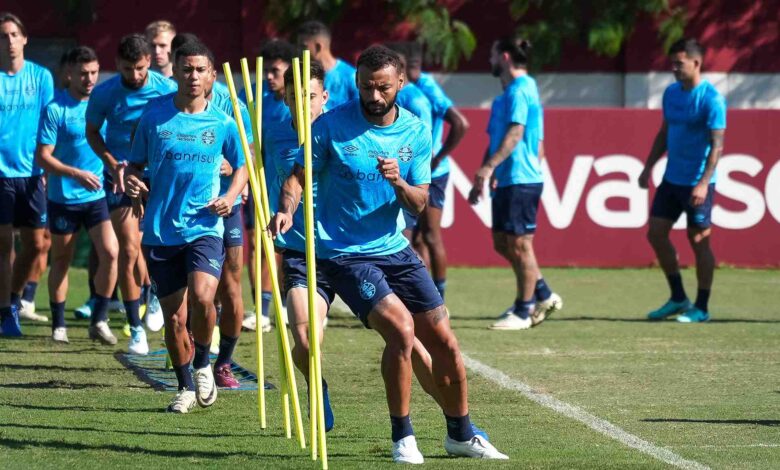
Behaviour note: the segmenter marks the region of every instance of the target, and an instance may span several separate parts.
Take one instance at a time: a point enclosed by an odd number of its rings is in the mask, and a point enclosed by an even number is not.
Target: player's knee
[[[51,245],[50,239],[47,239],[42,232],[39,236],[37,235],[33,237],[30,247],[34,255],[38,256],[48,251]]]
[[[215,289],[208,286],[202,285],[197,285],[191,289],[191,295],[193,306],[201,308],[208,308],[214,304],[214,299]]]
[[[438,246],[442,242],[440,230],[436,229],[429,228],[423,235],[424,242],[429,246]]]
[[[70,253],[64,252],[51,252],[50,258],[51,268],[54,270],[62,271],[68,268],[72,260]]]
[[[118,250],[118,256],[119,262],[125,265],[132,265],[137,259],[139,255],[139,251],[137,246],[133,243],[123,243]]]

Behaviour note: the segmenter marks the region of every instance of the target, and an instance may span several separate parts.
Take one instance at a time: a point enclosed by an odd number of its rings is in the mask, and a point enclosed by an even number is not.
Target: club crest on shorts
[[[373,298],[376,292],[376,286],[367,280],[363,280],[360,286],[360,294],[361,298],[365,300],[369,300]]]
[[[412,160],[413,156],[413,151],[411,147],[407,145],[405,145],[398,150],[398,158],[403,162],[408,162]]]
[[[64,217],[57,217],[54,222],[55,222],[55,226],[59,231],[63,231],[67,230],[68,226],[68,222],[66,218]]]
[[[206,145],[211,145],[215,143],[216,139],[216,135],[214,131],[210,129],[206,130],[201,133],[201,141]]]

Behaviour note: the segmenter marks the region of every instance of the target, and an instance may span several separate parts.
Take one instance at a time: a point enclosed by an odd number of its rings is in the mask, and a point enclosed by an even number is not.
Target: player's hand
[[[246,184],[242,190],[241,195],[241,200],[242,204],[246,204],[249,198],[249,184]]]
[[[285,212],[276,212],[271,219],[267,229],[270,233],[273,239],[276,239],[277,235],[286,233],[292,226],[293,220],[292,214]]]
[[[231,176],[234,170],[227,160],[223,158],[220,168],[220,176]]]
[[[137,199],[144,195],[148,194],[149,190],[145,184],[141,179],[134,175],[127,175],[125,179],[125,192],[129,197],[133,199]]]
[[[226,217],[230,214],[232,207],[229,201],[223,197],[218,197],[209,202],[205,207],[209,209],[213,213],[221,217]]]
[[[124,181],[124,175],[127,165],[127,161],[122,161],[117,163],[115,167],[111,169],[114,185],[114,193],[120,194],[125,192]]]
[[[490,190],[494,192],[497,188],[498,182],[497,178],[494,173],[491,177],[490,179],[489,186]]]
[[[638,179],[638,183],[639,187],[643,189],[647,189],[649,185],[649,177],[650,175],[648,170],[644,169],[640,175]]]
[[[700,182],[693,188],[690,201],[692,206],[696,207],[701,206],[705,202],[708,192],[708,184],[705,182]]]
[[[102,186],[100,179],[98,176],[91,172],[83,170],[80,170],[75,177],[79,184],[80,184],[86,189],[91,191],[95,191],[99,190]]]
[[[132,214],[139,219],[143,219],[145,212],[145,206],[141,198],[131,198],[132,208]]]
[[[382,175],[391,185],[396,186],[401,181],[400,170],[397,159],[385,159],[377,156],[377,169]]]
[[[494,171],[492,167],[486,165],[482,165],[478,170],[475,176],[474,185],[476,187],[483,188],[485,182],[490,180],[493,175]]]
[[[475,184],[472,188],[469,193],[468,200],[471,205],[475,205],[483,198],[484,185],[479,185]]]

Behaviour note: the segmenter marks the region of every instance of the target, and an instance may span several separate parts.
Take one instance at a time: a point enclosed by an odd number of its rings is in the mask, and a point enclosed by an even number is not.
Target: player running
[[[314,170],[317,174],[317,239],[319,264],[329,283],[367,327],[377,330],[387,344],[381,361],[391,419],[394,461],[406,463],[422,463],[424,459],[417,446],[409,415],[412,367],[412,351],[416,335],[431,354],[434,374],[447,424],[445,448],[450,454],[486,458],[507,458],[482,437],[475,435],[468,415],[467,380],[457,341],[451,329],[443,302],[425,268],[399,230],[398,219],[402,207],[418,214],[425,206],[430,175],[431,141],[430,130],[409,112],[395,105],[397,94],[403,83],[398,55],[384,47],[374,46],[364,51],[358,62],[360,97],[324,115],[314,123],[312,143]],[[286,233],[293,225],[293,216],[300,202],[303,157],[299,152],[294,176],[285,180],[278,211],[269,227],[274,235]]]
[[[713,281],[715,261],[710,244],[712,210],[716,177],[716,166],[723,150],[723,142],[726,125],[726,105],[724,97],[700,74],[704,50],[695,39],[682,39],[671,46],[669,53],[676,82],[665,89],[663,97],[663,122],[654,142],[644,169],[639,178],[640,187],[647,188],[652,169],[665,152],[669,156],[662,182],[656,192],[651,210],[647,237],[666,276],[672,296],[664,305],[648,314],[648,320],[660,320],[678,314],[677,321],[684,323],[705,322],[709,320],[708,302]],[[698,290],[694,305],[689,301],[684,289],[675,248],[668,237],[673,225],[684,211],[686,215],[688,239],[695,256]]]
[[[129,351],[139,352],[149,350],[146,336],[140,317],[140,307],[150,289],[143,280],[148,277],[145,260],[140,250],[141,238],[138,215],[134,214],[130,199],[123,192],[123,174],[130,151],[132,134],[144,107],[150,99],[176,91],[176,83],[149,69],[151,61],[151,47],[142,35],[132,34],[123,37],[120,41],[117,54],[117,75],[95,87],[86,110],[86,129],[87,139],[94,152],[100,157],[109,173],[105,175],[108,186],[106,197],[113,227],[119,241],[118,278],[130,331]],[[99,131],[106,122],[105,140]]]
[[[327,26],[318,21],[307,21],[300,25],[296,33],[298,45],[310,51],[312,59],[318,61],[324,66],[326,72],[324,88],[330,92],[329,104],[326,109],[333,109],[342,104],[357,98],[358,92],[355,82],[356,69],[343,60],[335,57],[331,50],[331,31]]]
[[[200,42],[191,42],[179,48],[174,59],[174,76],[179,89],[175,95],[150,102],[138,124],[129,161],[133,167],[126,184],[127,194],[136,199],[136,209],[142,208],[138,197],[148,197],[145,213],[143,244],[165,317],[165,340],[178,381],[179,391],[167,409],[171,412],[188,413],[197,404],[204,407],[212,405],[217,398],[217,388],[209,361],[209,349],[216,317],[214,302],[225,254],[222,237],[224,230],[223,218],[230,215],[234,202],[248,181],[236,123],[206,99],[206,93],[213,85],[216,75],[213,54]],[[220,197],[220,169],[223,156],[234,169],[229,190]],[[191,327],[194,340],[194,380],[190,368],[190,341],[187,331],[188,301],[192,307]],[[140,181],[140,171],[149,167],[150,189]]]
[[[167,78],[172,76],[171,44],[176,34],[176,30],[174,26],[171,22],[164,20],[158,20],[151,23],[146,27],[145,32],[146,39],[153,47],[153,58],[151,68]]]
[[[118,342],[107,325],[107,310],[117,278],[117,261],[118,243],[111,224],[103,186],[103,164],[90,147],[84,134],[87,103],[98,78],[99,66],[97,55],[91,48],[81,46],[69,51],[66,66],[69,70],[70,80],[68,88],[47,106],[40,123],[37,157],[40,165],[48,174],[48,209],[52,239],[52,262],[48,279],[50,303],[52,315],[52,338],[55,342],[68,343],[64,312],[68,286],[68,270],[73,258],[80,228],[84,227],[95,247],[99,260],[95,279],[96,295],[88,336],[110,346]],[[143,353],[149,351],[130,351]]]
[[[528,75],[527,66],[530,44],[527,40],[516,38],[502,38],[492,45],[490,60],[492,74],[500,79],[504,92],[494,100],[488,127],[490,145],[482,165],[478,171],[468,200],[474,205],[483,195],[485,183],[495,178],[495,194],[492,201],[493,241],[495,250],[511,264],[516,277],[517,293],[514,305],[506,310],[490,328],[498,330],[523,330],[539,324],[548,316],[562,307],[562,299],[550,290],[539,270],[533,247],[533,239],[536,228],[536,217],[543,186],[540,162],[544,156],[543,145],[543,110],[535,80]]]
[[[27,43],[27,32],[21,20],[11,13],[1,12],[0,17],[0,328],[3,336],[22,336],[19,320],[21,295],[35,268],[40,268],[39,260],[49,248],[46,233],[46,196],[41,168],[34,161],[38,123],[45,106],[53,99],[54,85],[51,73],[46,69],[24,58],[24,49]],[[14,229],[19,231],[21,247],[14,260]],[[30,319],[41,320],[41,316],[36,315]]]

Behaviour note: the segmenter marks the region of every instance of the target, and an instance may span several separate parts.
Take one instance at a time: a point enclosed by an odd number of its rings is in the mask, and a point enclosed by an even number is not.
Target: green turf
[[[645,312],[659,305],[667,295],[663,277],[655,270],[548,269],[545,273],[552,287],[564,297],[565,309],[538,328],[522,332],[492,332],[485,328],[513,299],[513,280],[507,269],[451,269],[447,302],[464,352],[522,382],[609,421],[632,434],[713,468],[776,468],[780,463],[778,398],[780,391],[777,303],[780,280],[779,272],[719,269],[711,305],[713,321],[704,325],[643,322]],[[122,336],[118,348],[99,347],[86,339],[87,322],[74,320],[68,311],[70,346],[51,344],[48,325],[24,323],[25,339],[0,338],[0,468],[80,467],[153,468],[195,464],[208,467],[316,468],[306,454],[283,436],[278,391],[267,392],[269,428],[262,432],[257,424],[255,395],[251,392],[223,392],[214,407],[179,417],[162,412],[173,394],[153,391],[117,362],[115,354],[127,345]],[[541,468],[665,468],[663,463],[470,373],[472,419],[489,433],[495,445],[513,459],[508,462],[457,461],[458,467]],[[328,436],[331,469],[390,466],[389,423],[379,369],[381,340],[347,315],[337,314],[327,329],[324,364],[336,415],[336,428]],[[445,468],[455,463],[443,452],[444,420],[432,401],[415,385],[412,418],[428,467]],[[243,366],[254,370],[254,334],[244,334],[235,356]],[[68,309],[77,306],[85,296],[85,272],[73,271]],[[278,383],[275,336],[266,334],[266,368],[270,382]],[[39,311],[48,313],[45,286],[38,296]],[[161,346],[160,334],[150,334],[151,347]],[[112,327],[119,336],[120,315],[113,314]],[[686,271],[683,278],[692,287],[694,272]],[[306,405],[306,391],[301,389],[302,404]]]

